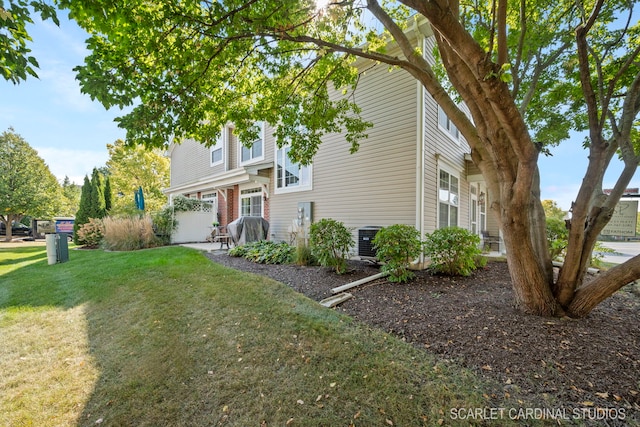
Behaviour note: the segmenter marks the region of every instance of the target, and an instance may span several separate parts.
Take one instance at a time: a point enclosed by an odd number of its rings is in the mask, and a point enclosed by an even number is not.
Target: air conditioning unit
[[[377,226],[369,226],[358,229],[358,255],[362,257],[367,257],[376,258],[376,251],[373,246],[373,240],[377,232],[383,227]]]

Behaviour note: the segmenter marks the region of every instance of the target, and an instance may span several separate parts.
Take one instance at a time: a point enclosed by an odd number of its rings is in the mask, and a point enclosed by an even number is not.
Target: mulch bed
[[[381,329],[441,358],[459,363],[494,385],[486,394],[496,398],[509,397],[525,402],[522,406],[549,409],[563,408],[569,413],[607,408],[610,414],[624,415],[624,420],[614,417],[601,425],[640,425],[640,295],[624,289],[601,304],[584,320],[544,318],[522,314],[513,307],[513,294],[506,262],[490,262],[487,267],[478,271],[470,277],[454,277],[434,276],[425,271],[417,272],[417,278],[408,284],[391,284],[383,278],[349,290],[354,297],[335,308],[360,321]],[[209,257],[215,262],[240,270],[265,275],[288,285],[312,299],[319,301],[332,295],[331,288],[379,273],[379,267],[366,262],[350,261],[348,274],[338,275],[326,268],[289,265],[263,265],[222,254],[210,253]],[[588,420],[596,412],[585,412]]]

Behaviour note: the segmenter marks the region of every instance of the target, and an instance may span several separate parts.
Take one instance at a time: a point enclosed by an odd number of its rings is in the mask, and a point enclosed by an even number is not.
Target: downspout
[[[425,127],[424,97],[425,95],[423,85],[417,80],[417,120],[416,171],[416,225],[421,241],[425,241],[425,175],[426,171],[425,158],[425,137],[424,133]],[[418,267],[424,268],[425,260],[424,254],[422,251],[418,260]],[[420,40],[422,51],[426,48],[424,36]]]

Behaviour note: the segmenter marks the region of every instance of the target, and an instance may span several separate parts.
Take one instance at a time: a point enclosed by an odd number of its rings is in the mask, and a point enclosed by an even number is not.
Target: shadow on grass
[[[30,256],[22,255],[18,255],[15,250],[11,250],[14,248],[5,248],[0,245],[0,252],[4,252],[9,255],[0,258],[0,267],[4,266],[28,263],[31,261],[42,259],[43,255],[46,251],[45,247],[38,246],[34,246],[30,247],[20,248],[20,254],[31,254]]]
[[[470,373],[451,364],[436,363],[429,355],[385,334],[359,324],[300,295],[283,285],[262,277],[241,273],[211,263],[197,251],[174,247],[127,253],[85,252],[75,254],[70,262],[51,266],[39,263],[3,276],[0,308],[12,310],[22,306],[55,306],[70,310],[81,305],[86,318],[87,350],[99,374],[96,380],[85,380],[88,396],[77,416],[77,425],[151,426],[268,425],[422,425],[469,425],[469,420],[452,420],[448,414],[451,408],[497,406],[482,397],[482,386]],[[491,425],[509,424],[509,419]]]

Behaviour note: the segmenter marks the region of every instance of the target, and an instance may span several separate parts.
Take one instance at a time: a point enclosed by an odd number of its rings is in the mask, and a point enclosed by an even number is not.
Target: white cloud
[[[52,93],[52,103],[59,105],[66,109],[77,111],[96,111],[100,106],[90,100],[89,96],[81,93],[79,82],[75,80],[75,73],[73,68],[83,63],[85,58],[89,53],[83,42],[88,36],[75,22],[62,18],[58,28],[53,22],[37,20],[34,25],[33,34],[34,42],[32,46],[34,56],[38,59],[40,66],[37,71],[43,89]]]
[[[43,66],[39,74],[41,79],[50,89],[55,94],[54,103],[63,107],[66,109],[80,112],[97,111],[98,108],[103,108],[98,103],[91,101],[89,96],[81,92],[79,83],[75,78],[75,72],[68,68],[68,64],[58,65],[49,64],[45,67]]]
[[[51,147],[34,147],[38,152],[39,156],[44,159],[45,163],[49,166],[50,170],[61,182],[67,175],[72,182],[82,185],[85,175],[90,176],[94,167],[103,167],[108,159],[108,153],[106,149],[100,151],[90,150],[85,150],[63,149]]]
[[[554,200],[561,209],[568,211],[571,207],[572,202],[574,201],[578,193],[579,188],[579,184],[571,183],[561,185],[549,185],[541,187],[541,199],[543,200],[547,199]]]

